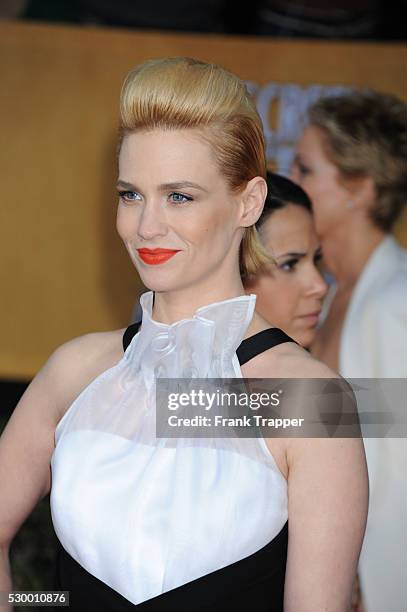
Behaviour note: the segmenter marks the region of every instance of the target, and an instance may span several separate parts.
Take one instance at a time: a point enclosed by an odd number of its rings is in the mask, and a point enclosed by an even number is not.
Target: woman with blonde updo
[[[407,104],[394,96],[372,91],[354,91],[343,95],[319,100],[310,108],[308,125],[299,141],[291,176],[308,194],[312,201],[315,223],[324,254],[325,265],[336,280],[327,297],[324,319],[312,348],[313,354],[348,378],[407,378],[407,253],[396,241],[391,232],[407,203]],[[359,568],[365,612],[401,612],[407,609],[407,531],[405,525],[407,510],[407,479],[405,473],[407,446],[405,438],[365,437],[365,444],[370,480],[369,516]],[[388,404],[380,410],[393,410],[396,406]],[[387,423],[391,424],[394,416],[389,413]]]
[[[207,379],[315,377],[337,379],[335,373],[307,353],[280,330],[271,327],[255,310],[256,296],[245,294],[240,273],[254,273],[267,259],[254,227],[261,213],[267,191],[264,139],[259,116],[242,80],[219,67],[186,57],[149,61],[131,72],[124,83],[121,100],[121,134],[119,158],[117,229],[148,292],[141,297],[142,325],[82,336],[58,348],[25,392],[5,431],[0,444],[0,529],[2,556],[0,591],[10,590],[7,548],[22,521],[40,498],[50,490],[53,524],[62,546],[59,569],[59,589],[70,590],[70,609],[107,611],[154,610],[196,611],[246,610],[267,611],[347,611],[364,529],[367,501],[367,479],[361,439],[241,437],[235,435],[181,434],[156,435],[163,417],[155,398],[160,379]],[[192,404],[171,416],[191,415]]]

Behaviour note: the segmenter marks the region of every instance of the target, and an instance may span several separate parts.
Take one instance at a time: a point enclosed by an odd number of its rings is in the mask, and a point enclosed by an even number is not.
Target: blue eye
[[[119,191],[119,195],[120,199],[126,202],[133,202],[142,198],[140,196],[137,192],[131,191]]]
[[[174,193],[169,194],[169,197],[173,203],[178,204],[183,204],[187,202],[192,201],[193,198],[177,192],[172,192]]]

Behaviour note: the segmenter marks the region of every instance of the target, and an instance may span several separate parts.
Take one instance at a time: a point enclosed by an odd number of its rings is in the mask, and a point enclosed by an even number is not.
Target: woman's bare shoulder
[[[324,364],[312,356],[303,348],[294,342],[285,342],[267,350],[258,355],[242,368],[243,375],[248,378],[281,379],[305,379],[338,378],[338,375]],[[266,438],[266,443],[284,477],[288,480],[290,462],[293,455],[293,447],[296,452],[303,446],[303,440],[299,438],[290,439],[284,436],[280,437],[274,435]]]
[[[315,357],[310,354],[307,350],[296,344],[292,343],[286,343],[276,348],[275,360],[278,376],[290,378],[338,378],[339,374],[337,373]]]
[[[243,372],[247,377],[269,378],[337,378],[339,375],[323,363],[314,357],[306,350],[294,342],[284,342],[265,351],[258,355],[247,364],[247,372]]]
[[[116,329],[116,330],[101,332],[92,332],[79,336],[67,341],[61,345],[54,351],[53,356],[58,357],[58,359],[81,358],[86,360],[103,359],[111,357],[118,356],[123,353],[123,348],[122,339],[126,328]]]
[[[279,344],[259,354],[241,368],[243,373],[246,377],[267,378],[274,377],[289,378],[337,378],[339,375],[313,356],[305,349],[293,341]],[[270,323],[262,317],[259,313],[255,312],[246,337],[252,336],[271,327]]]
[[[43,368],[43,374],[48,376],[52,381],[55,395],[58,399],[57,406],[57,419],[61,418],[68,407],[87,385],[104,371],[114,366],[123,357],[123,349],[122,340],[125,328],[104,332],[93,332],[76,337],[60,345],[52,354]]]

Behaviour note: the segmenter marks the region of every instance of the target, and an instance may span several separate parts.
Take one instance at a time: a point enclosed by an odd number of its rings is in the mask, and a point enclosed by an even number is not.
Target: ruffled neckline
[[[152,319],[153,291],[143,293],[140,299],[143,315],[140,331],[133,339],[126,353],[126,357],[131,360],[135,368],[141,370],[146,377],[190,378],[223,377],[241,376],[240,369],[236,355],[236,350],[241,343],[253,316],[257,295],[244,295],[212,303],[198,308],[191,318],[182,319],[171,324],[166,324]]]

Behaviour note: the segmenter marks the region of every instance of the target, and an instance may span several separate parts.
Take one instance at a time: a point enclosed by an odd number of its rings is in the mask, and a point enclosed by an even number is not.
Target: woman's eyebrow
[[[286,252],[288,253],[283,253],[275,256],[276,259],[280,259],[284,257],[288,257],[297,258],[299,259],[305,257],[306,255],[306,253],[302,252]]]
[[[201,190],[205,192],[208,192],[208,190],[196,183],[189,181],[175,181],[177,182],[172,182],[163,184],[158,187],[162,190],[173,189],[182,189],[186,187],[187,188],[193,188]]]
[[[116,187],[119,188],[127,189],[137,191],[137,187],[134,185],[128,182],[127,182],[120,179],[117,182]]]
[[[196,183],[189,181],[176,181],[159,185],[159,190],[164,191],[170,189],[174,189],[193,188],[198,189],[205,192],[208,192],[208,190]],[[117,188],[130,189],[128,190],[140,191],[135,185],[126,181],[119,179],[117,182]]]
[[[306,164],[306,159],[304,159],[304,157],[302,153],[298,152],[297,151],[292,161],[292,164]]]

